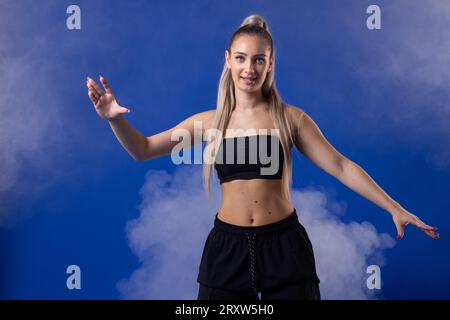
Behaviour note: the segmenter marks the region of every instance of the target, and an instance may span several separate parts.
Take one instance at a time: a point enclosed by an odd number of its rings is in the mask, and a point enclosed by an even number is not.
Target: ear
[[[270,59],[269,67],[267,72],[271,72],[273,68],[273,61],[274,63],[273,57],[271,58]]]
[[[226,64],[229,69],[231,68],[229,61],[229,57],[230,57],[228,50],[225,50],[225,58]]]

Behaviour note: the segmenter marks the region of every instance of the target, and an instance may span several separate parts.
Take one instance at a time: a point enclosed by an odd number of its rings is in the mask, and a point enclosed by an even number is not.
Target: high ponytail
[[[240,26],[241,27],[248,25],[253,25],[258,26],[266,30],[267,31],[269,31],[268,25],[264,19],[259,15],[254,14],[249,16],[244,19]]]

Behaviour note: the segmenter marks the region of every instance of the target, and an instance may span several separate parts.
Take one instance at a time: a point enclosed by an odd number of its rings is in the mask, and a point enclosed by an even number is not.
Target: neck
[[[235,91],[236,103],[235,110],[240,111],[249,112],[247,111],[252,111],[261,106],[265,101],[262,95],[262,91],[260,89],[256,92],[252,92],[240,91],[239,89]]]

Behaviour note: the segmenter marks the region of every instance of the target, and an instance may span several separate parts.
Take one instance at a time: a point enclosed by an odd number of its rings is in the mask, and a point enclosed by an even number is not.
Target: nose
[[[245,71],[250,74],[252,74],[254,70],[254,63],[249,59],[250,60],[246,62],[245,67]]]

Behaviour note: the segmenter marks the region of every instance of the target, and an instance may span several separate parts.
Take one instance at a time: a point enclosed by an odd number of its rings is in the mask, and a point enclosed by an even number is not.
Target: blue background
[[[9,217],[0,230],[1,278],[0,297],[4,299],[118,299],[116,284],[140,265],[128,246],[125,231],[126,222],[138,216],[139,190],[149,169],[163,169],[171,173],[174,168],[169,156],[146,162],[134,162],[116,140],[108,124],[97,116],[87,96],[85,81],[87,74],[96,80],[101,73],[109,81],[120,103],[132,110],[125,118],[146,136],[166,130],[192,114],[215,107],[218,83],[224,60],[224,51],[232,32],[248,14],[257,13],[266,18],[274,36],[277,56],[276,83],[284,100],[307,111],[336,149],[363,167],[391,197],[428,223],[439,227],[441,239],[433,240],[416,228],[408,228],[404,239],[386,253],[387,267],[383,269],[383,297],[389,299],[448,299],[450,295],[450,263],[448,246],[450,171],[448,129],[449,66],[442,56],[448,42],[448,28],[442,27],[446,18],[437,12],[448,4],[443,1],[376,1],[382,11],[382,30],[368,30],[366,9],[372,1],[77,1],[3,1],[0,5],[0,32],[4,45],[1,50],[2,68],[13,68],[4,61],[19,61],[31,67],[28,72],[2,79],[1,85],[19,93],[10,101],[2,101],[2,115],[7,120],[10,107],[21,113],[19,120],[26,127],[36,115],[57,114],[58,118],[49,117],[45,136],[50,142],[37,149],[19,149],[15,156],[21,168],[14,186],[2,190],[0,200],[1,212]],[[294,187],[312,186],[321,189],[335,190],[335,197],[348,203],[344,221],[371,221],[379,231],[395,236],[396,232],[388,213],[352,191],[302,157],[294,156]],[[71,264],[83,265],[83,291],[67,290],[65,268]],[[66,9],[72,3],[81,7],[82,30],[66,29]],[[32,99],[21,100],[19,86],[25,95],[34,89]],[[5,151],[16,140],[1,140]],[[436,75],[434,82],[427,74]],[[11,89],[7,80],[14,81]]]

